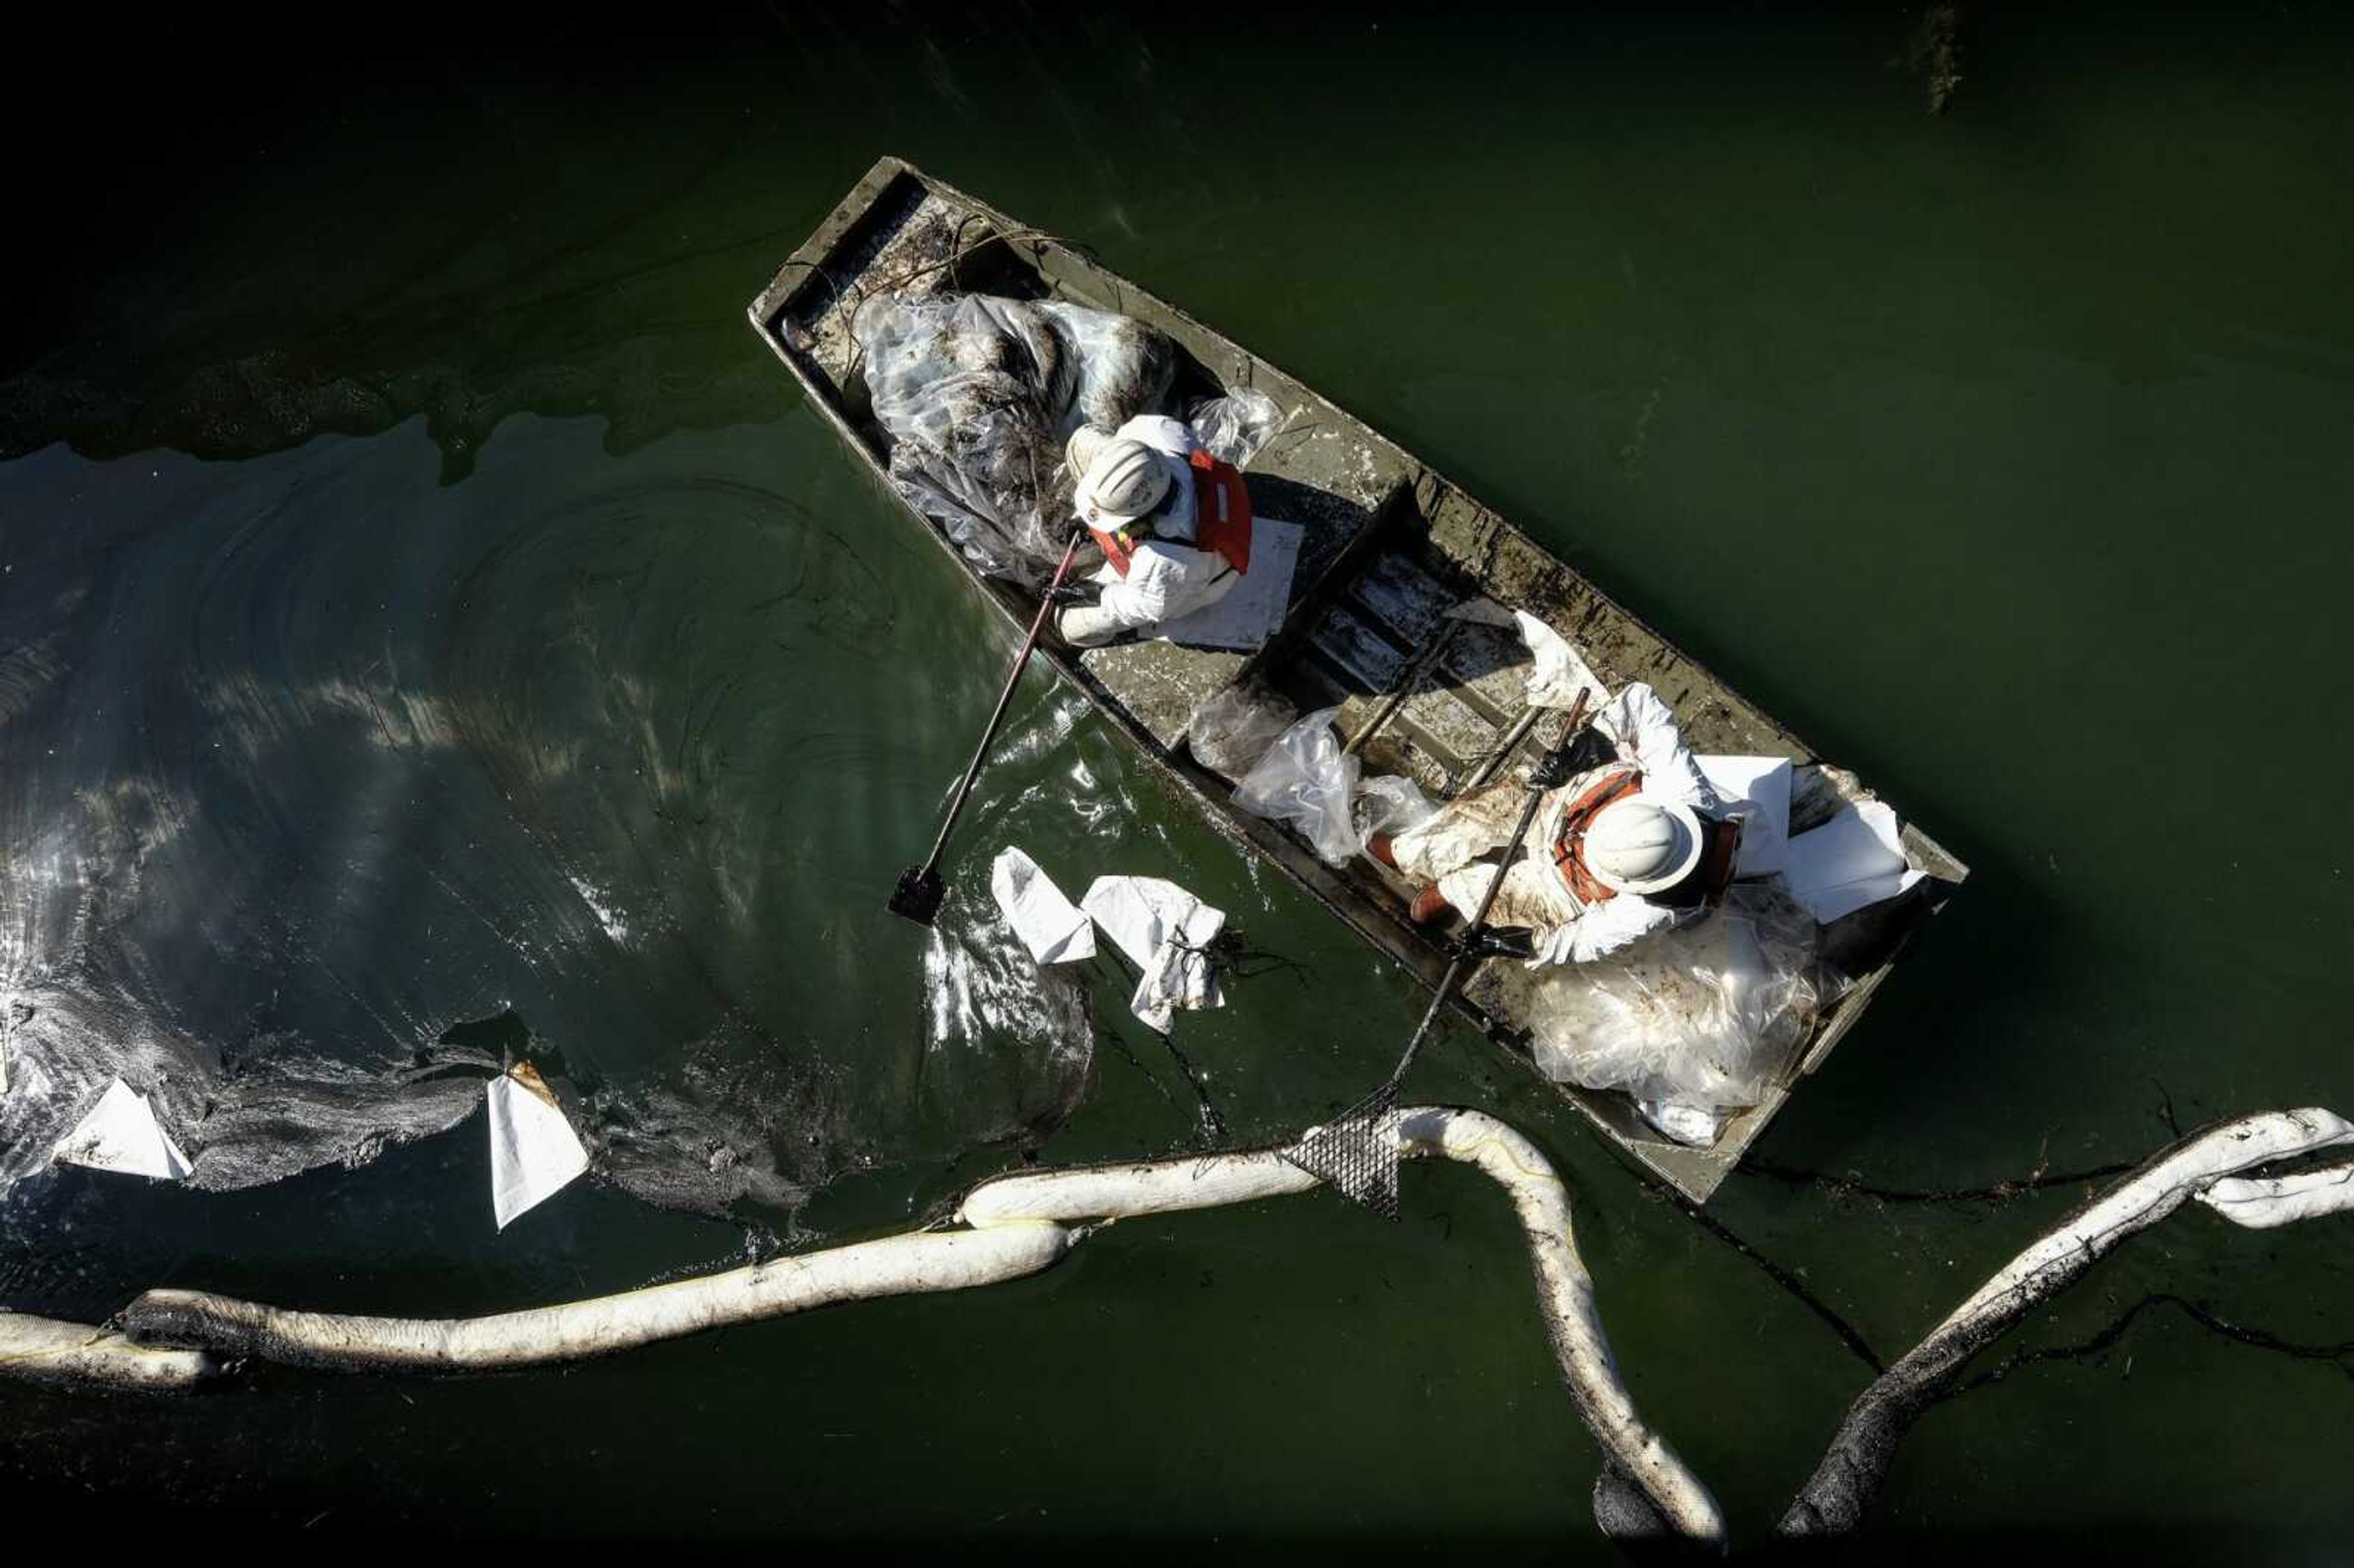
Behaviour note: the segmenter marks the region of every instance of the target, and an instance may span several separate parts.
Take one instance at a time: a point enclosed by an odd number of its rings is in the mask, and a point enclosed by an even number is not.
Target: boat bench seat
[[[1278,431],[1244,469],[1255,516],[1301,524],[1305,532],[1288,600],[1292,608],[1317,592],[1369,533],[1383,512],[1412,482],[1417,466],[1386,441],[1347,434],[1353,425],[1321,399],[1293,385],[1259,383],[1288,413]],[[1254,658],[1250,653],[1145,640],[1087,651],[1079,657],[1084,669],[1164,747],[1175,748],[1201,705],[1236,679]]]

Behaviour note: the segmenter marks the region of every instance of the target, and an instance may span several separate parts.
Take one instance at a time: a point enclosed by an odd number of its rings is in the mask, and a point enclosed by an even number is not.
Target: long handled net
[[[1321,1179],[1352,1201],[1390,1220],[1398,1219],[1397,1180],[1399,1154],[1395,1108],[1400,1086],[1463,979],[1485,955],[1480,940],[1507,873],[1516,861],[1547,790],[1564,781],[1562,775],[1583,728],[1588,698],[1582,693],[1570,711],[1557,744],[1532,768],[1528,796],[1502,859],[1427,1009],[1389,1076],[1368,1096],[1329,1122],[1310,1128],[1282,1156],[1288,1162]]]
[[[1399,1150],[1396,1127],[1398,1075],[1392,1075],[1363,1099],[1328,1123],[1311,1128],[1282,1155],[1287,1161],[1322,1180],[1353,1202],[1390,1220],[1398,1220]]]

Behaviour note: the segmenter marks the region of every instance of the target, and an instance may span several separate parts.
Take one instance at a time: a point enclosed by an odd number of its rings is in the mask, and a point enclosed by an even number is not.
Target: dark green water
[[[878,152],[898,152],[1103,258],[1288,368],[1508,512],[1819,746],[1853,765],[1976,868],[1967,894],[1758,1150],[1773,1165],[1934,1188],[2138,1158],[2193,1120],[2354,1097],[2336,992],[2354,921],[2343,829],[2354,361],[2345,24],[2319,7],[2190,23],[2135,11],[1975,15],[1954,112],[1924,116],[1901,7],[1797,21],[1617,21],[1513,37],[1403,14],[1328,33],[1258,20],[1227,37],[1016,9],[945,24],[791,10],[627,48],[589,32],[399,41],[297,68],[265,62],[257,37],[167,37],[94,101],[120,153],[52,158],[37,111],[16,137],[52,243],[17,247],[0,422],[0,565],[36,558],[111,607],[142,718],[0,731],[7,761],[160,730],[196,790],[187,830],[278,857],[240,899],[295,906],[396,1035],[515,1007],[570,1059],[612,1070],[737,1020],[722,1097],[831,1093],[821,1169],[857,1168],[799,1213],[811,1238],[901,1223],[1015,1154],[970,1139],[1023,1116],[1025,1085],[927,1052],[924,945],[879,908],[988,703],[997,652],[976,599],[851,465],[742,321],[743,302]],[[293,1528],[1076,1545],[1119,1540],[1532,1545],[1603,1558],[1586,1508],[1595,1454],[1553,1378],[1510,1219],[1475,1175],[1416,1168],[1394,1232],[1325,1198],[1112,1228],[1043,1279],[729,1332],[559,1374],[452,1383],[260,1375],[177,1404],[0,1393],[0,1472],[9,1491],[95,1506],[238,1509]],[[2344,1551],[2350,1363],[2237,1343],[2158,1306],[2099,1357],[2044,1361],[1928,1414],[1902,1452],[1875,1519],[1882,1531],[2305,1561]],[[626,1286],[739,1256],[747,1232],[584,1187],[492,1236],[478,1122],[366,1165],[223,1196],[60,1175],[10,1212],[22,1278],[99,1313],[150,1283],[202,1284],[322,1307],[471,1313]],[[1379,1073],[1420,1000],[1296,894],[1202,828],[1066,696],[1034,681],[1016,711],[1021,754],[984,785],[963,871],[1014,839],[1048,863],[1175,876],[1287,960],[1181,1037],[1239,1137],[1314,1118]],[[1417,1069],[1416,1097],[1477,1103],[1528,1128],[1567,1174],[1613,1339],[1638,1403],[1758,1539],[1869,1372],[1784,1289],[1633,1180],[1550,1097],[1458,1035]],[[1709,1210],[1893,1356],[2069,1204],[2065,1191],[1991,1207],[1879,1203],[1744,1174]],[[2101,1267],[2021,1342],[2082,1341],[2155,1290],[2300,1345],[2354,1341],[2354,1227],[2243,1234],[2186,1213]],[[1101,977],[1086,1099],[1043,1154],[1074,1160],[1183,1146],[1191,1093]],[[196,751],[239,734],[218,694],[283,673],[436,702],[405,743],[373,747],[324,723],[207,764]],[[197,944],[207,1004],[274,1029],[334,1031],[344,1015]]]

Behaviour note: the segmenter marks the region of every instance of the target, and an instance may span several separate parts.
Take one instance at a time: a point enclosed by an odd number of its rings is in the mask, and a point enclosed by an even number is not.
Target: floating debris
[[[1906,69],[1925,80],[1931,114],[1944,113],[1961,80],[1962,45],[1960,41],[1961,6],[1953,0],[1942,0],[1926,7],[1907,45],[1904,59]]]

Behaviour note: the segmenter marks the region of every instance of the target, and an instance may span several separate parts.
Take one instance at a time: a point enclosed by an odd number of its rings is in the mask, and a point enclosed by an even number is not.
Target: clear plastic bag
[[[1331,722],[1339,710],[1336,706],[1309,714],[1278,737],[1235,789],[1235,803],[1256,815],[1289,824],[1306,839],[1321,860],[1335,868],[1344,866],[1363,849],[1350,809],[1361,764],[1355,757],[1345,755]]]
[[[1361,842],[1376,833],[1398,834],[1412,831],[1428,821],[1438,810],[1412,779],[1402,775],[1382,774],[1363,779],[1354,796],[1354,820]]]
[[[872,415],[889,439],[888,471],[896,488],[988,574],[1038,585],[1059,557],[1066,535],[1072,478],[1063,471],[1063,442],[1083,421],[1110,429],[1164,404],[1173,380],[1177,351],[1164,334],[1127,317],[1055,302],[1029,302],[981,295],[882,296],[867,302],[856,315]]]
[[[1674,1141],[1692,1148],[1712,1148],[1721,1136],[1730,1114],[1724,1110],[1662,1101],[1645,1100],[1637,1102],[1637,1111],[1656,1130]]]
[[[1254,682],[1242,682],[1220,690],[1196,711],[1186,730],[1186,746],[1196,759],[1228,779],[1241,780],[1298,717],[1296,709],[1288,700]]]
[[[1260,450],[1279,427],[1282,414],[1271,397],[1255,388],[1240,387],[1221,397],[1204,400],[1190,409],[1187,421],[1203,445],[1214,457],[1240,468]]]
[[[1813,922],[1768,885],[1740,885],[1719,907],[1694,923],[1638,942],[1622,952],[1591,963],[1550,969],[1534,983],[1529,1009],[1535,1061],[1549,1076],[1591,1088],[1624,1090],[1638,1100],[1711,1112],[1755,1105],[1787,1069],[1791,1054],[1808,1035],[1831,992],[1819,978]]]

